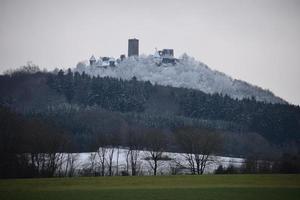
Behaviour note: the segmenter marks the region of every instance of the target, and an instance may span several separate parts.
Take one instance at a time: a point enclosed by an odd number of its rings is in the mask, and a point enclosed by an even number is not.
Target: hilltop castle
[[[99,67],[105,67],[103,68],[110,67],[114,67],[116,66],[126,58],[125,54],[120,54],[120,58],[116,59],[112,57],[100,57],[97,60],[93,54],[89,60],[89,62],[90,66]],[[153,56],[156,61],[157,65],[159,66],[163,64],[171,64],[175,65],[178,60],[174,56],[174,50],[172,49],[163,49],[158,51],[156,50]],[[128,57],[138,57],[139,55],[139,40],[135,38],[128,40]]]

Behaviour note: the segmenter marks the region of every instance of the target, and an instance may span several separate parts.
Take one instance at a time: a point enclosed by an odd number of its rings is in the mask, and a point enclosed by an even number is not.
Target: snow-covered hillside
[[[190,88],[200,90],[206,93],[219,93],[224,95],[226,94],[233,98],[237,98],[239,99],[255,97],[256,100],[261,101],[275,103],[287,103],[282,99],[275,96],[272,92],[239,80],[234,79],[220,72],[212,70],[206,65],[184,54],[178,61],[177,65],[168,64],[164,64],[160,66],[156,64],[157,62],[155,57],[151,55],[149,56],[131,57],[124,60],[115,67],[97,67],[91,66],[86,62],[80,62],[75,69],[75,71],[83,72],[95,76],[105,77],[106,76],[124,79],[131,79],[135,76],[138,80],[149,81],[154,84],[165,85],[176,87]]]

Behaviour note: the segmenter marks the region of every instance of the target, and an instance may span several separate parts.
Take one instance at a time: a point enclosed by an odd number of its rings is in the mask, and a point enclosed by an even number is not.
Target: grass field
[[[26,179],[0,180],[0,200],[18,199],[22,200],[27,199],[33,200],[37,199],[44,200],[92,200],[96,199],[119,200],[151,200],[155,199],[164,200],[197,200],[257,200],[261,199],[266,200],[300,200],[300,175],[204,175],[202,176],[161,176],[155,177],[151,176],[147,177],[97,177],[63,178],[35,179]]]

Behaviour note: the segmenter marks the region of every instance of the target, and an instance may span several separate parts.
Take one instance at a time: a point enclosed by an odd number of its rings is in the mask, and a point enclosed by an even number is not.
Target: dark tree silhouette
[[[203,174],[206,167],[209,162],[213,161],[212,155],[216,153],[221,150],[222,144],[222,139],[220,135],[212,130],[206,129],[202,129],[190,127],[181,128],[176,130],[175,135],[178,143],[182,149],[185,154],[185,157],[189,164],[190,169],[193,174]]]

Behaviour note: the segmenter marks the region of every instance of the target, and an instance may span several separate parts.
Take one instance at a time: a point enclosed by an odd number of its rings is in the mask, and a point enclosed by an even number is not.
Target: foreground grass
[[[153,199],[165,200],[172,199],[197,200],[195,199],[208,200],[220,200],[261,199],[265,200],[267,199],[278,200],[282,199],[287,200],[300,199],[300,175],[205,175],[201,176],[163,176],[155,177],[151,176],[147,177],[100,177],[78,178],[62,178],[40,179],[28,179],[0,180],[0,199],[6,200],[15,199],[46,199],[60,200],[70,199],[74,200],[85,199],[89,200],[98,199],[105,199],[109,200],[120,199],[124,200],[129,199],[131,200],[138,199],[148,200]]]

